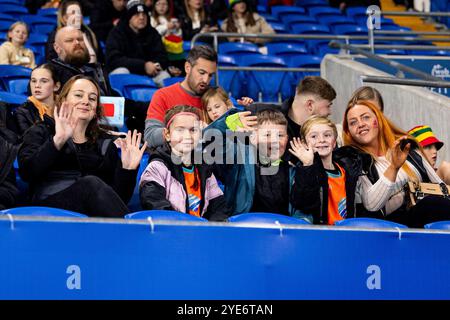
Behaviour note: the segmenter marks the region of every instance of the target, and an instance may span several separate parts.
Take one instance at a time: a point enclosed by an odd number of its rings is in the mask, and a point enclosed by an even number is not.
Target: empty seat
[[[305,9],[300,7],[290,6],[272,6],[271,9],[272,15],[278,19],[278,20],[282,20],[283,16],[286,14],[303,14],[305,13]]]
[[[71,211],[61,209],[57,208],[45,207],[38,207],[32,206],[34,207],[20,207],[8,209],[0,211],[0,214],[7,214],[25,216],[41,216],[64,217],[70,217],[83,218],[87,218],[87,216],[83,214]]]
[[[16,19],[19,21],[22,15],[26,15],[28,14],[28,10],[22,5],[16,4],[18,5],[10,4],[1,4],[0,2],[0,12],[4,14],[11,15]]]
[[[9,104],[18,105],[22,104],[26,101],[28,97],[25,95],[20,95],[8,92],[2,91],[0,91],[0,101]]]
[[[226,92],[231,93],[232,96],[237,97],[241,97],[245,90],[245,84],[244,73],[238,71],[228,70],[220,70],[220,68],[218,72],[219,76],[219,84]],[[234,57],[228,55],[220,54],[218,57],[218,62],[219,66],[238,66],[234,58]]]
[[[141,219],[147,219],[151,217],[153,221],[182,221],[203,222],[207,222],[207,220],[201,217],[199,217],[188,214],[175,211],[165,210],[147,210],[145,211],[140,211],[125,215],[125,219],[134,219],[132,220]]]
[[[385,220],[370,218],[350,218],[348,219],[340,220],[335,223],[336,226],[357,227],[366,228],[398,228],[403,229],[408,228],[407,226],[397,223]]]
[[[131,91],[135,89],[154,89],[158,87],[151,78],[147,76],[132,74],[110,74],[109,77],[110,84],[113,89],[119,93],[124,97],[131,99]],[[136,91],[135,94],[139,94]]]
[[[9,92],[16,94],[23,95],[29,95],[28,91],[29,79],[13,79],[15,80],[11,80],[8,82]]]
[[[289,216],[281,215],[282,214],[268,213],[255,212],[253,213],[245,213],[233,216],[228,219],[228,221],[233,223],[240,224],[246,224],[253,223],[258,224],[275,225],[279,224],[300,225],[311,225],[307,221]]]
[[[436,222],[428,224],[424,226],[425,229],[442,230],[450,230],[450,221],[438,221],[440,222]]]
[[[13,65],[0,65],[0,88],[1,88],[5,91],[9,91],[9,87],[8,85],[9,81],[16,79],[25,79],[29,80],[29,79],[31,75],[31,69],[25,67]]]
[[[229,42],[225,42],[227,43],[223,43],[219,44],[218,50],[219,54],[233,54],[252,53],[259,53],[259,47],[255,44],[251,43]]]
[[[248,82],[247,84],[248,96],[252,98],[256,101],[273,102],[277,102],[288,97],[291,93],[291,85],[290,80],[288,77],[288,73],[284,71],[248,71]],[[259,55],[254,55],[242,56],[241,61],[242,65],[247,66],[276,67],[286,67],[286,63],[282,58],[268,55]]]
[[[319,14],[324,13],[330,13],[341,14],[340,10],[336,8],[331,7],[319,6],[317,7],[312,7],[308,8],[308,14],[313,17],[315,17]]]

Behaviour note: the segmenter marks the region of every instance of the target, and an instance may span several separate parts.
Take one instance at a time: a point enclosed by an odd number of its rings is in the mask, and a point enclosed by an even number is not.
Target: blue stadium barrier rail
[[[0,259],[1,263],[0,284],[0,299],[239,299],[450,299],[450,231],[403,229],[364,229],[336,227],[278,225],[240,226],[229,223],[165,222],[151,223],[145,220],[113,220],[99,219],[2,216],[0,220]]]

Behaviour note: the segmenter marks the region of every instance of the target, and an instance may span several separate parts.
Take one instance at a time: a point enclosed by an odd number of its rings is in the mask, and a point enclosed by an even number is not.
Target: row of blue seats
[[[253,224],[273,226],[286,225],[312,225],[304,220],[278,214],[259,212],[252,212],[233,216],[228,219],[228,222],[245,225]],[[165,221],[179,221],[202,222],[207,222],[206,219],[179,212],[166,210],[147,210],[131,213],[125,216],[125,219],[142,220],[151,218],[152,222]],[[89,218],[86,215],[62,209],[46,207],[17,207],[0,211],[0,215],[25,216],[41,216],[79,218]],[[389,221],[371,218],[350,218],[335,222],[336,226],[363,228],[375,228],[373,229],[386,228],[407,229],[407,226]],[[431,229],[450,230],[450,221],[440,221],[424,225],[425,229]]]

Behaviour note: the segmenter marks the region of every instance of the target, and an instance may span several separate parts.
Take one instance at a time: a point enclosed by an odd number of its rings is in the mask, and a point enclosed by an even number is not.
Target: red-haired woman
[[[357,214],[392,220],[413,227],[422,227],[427,223],[443,220],[450,220],[450,200],[436,196],[428,196],[418,202],[416,206],[410,208],[406,207],[406,196],[404,188],[408,181],[442,183],[442,181],[427,160],[420,146],[416,143],[408,143],[402,149],[402,140],[413,138],[404,131],[398,128],[388,119],[384,115],[377,106],[368,101],[350,102],[344,114],[343,129],[343,136],[347,151],[347,160],[353,169],[360,172],[356,194],[356,202],[361,204],[357,210]]]

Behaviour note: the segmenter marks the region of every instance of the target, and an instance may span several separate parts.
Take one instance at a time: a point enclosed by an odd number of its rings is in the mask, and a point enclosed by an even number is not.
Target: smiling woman
[[[28,38],[29,33],[28,26],[23,22],[18,21],[12,24],[9,29],[7,35],[7,41],[3,43],[0,47],[0,64],[5,64],[18,65],[30,68],[35,68],[35,60],[34,53],[29,49],[24,47],[25,44]]]
[[[409,181],[416,182],[423,182],[442,183],[441,179],[436,173],[426,158],[421,147],[416,148],[408,142],[402,149],[402,140],[413,138],[390,122],[377,106],[371,102],[363,101],[350,101],[344,115],[343,130],[344,143],[349,147],[345,148],[347,162],[353,163],[353,168],[359,176],[356,194],[356,200],[360,205],[358,211],[358,215],[384,218],[413,227],[422,227],[426,224],[431,222],[450,219],[450,200],[433,196],[427,196],[414,207],[407,207],[404,187]]]
[[[140,148],[141,134],[128,132],[127,137],[116,141],[99,127],[99,120],[103,117],[99,99],[99,87],[91,78],[80,75],[72,78],[64,85],[55,107],[54,118],[45,117],[43,121],[26,132],[19,153],[19,172],[23,180],[30,182],[33,204],[64,209],[95,216],[123,217],[128,211],[126,204],[131,197],[135,184],[137,172],[146,144]],[[119,158],[116,143],[121,149],[121,157]]]

